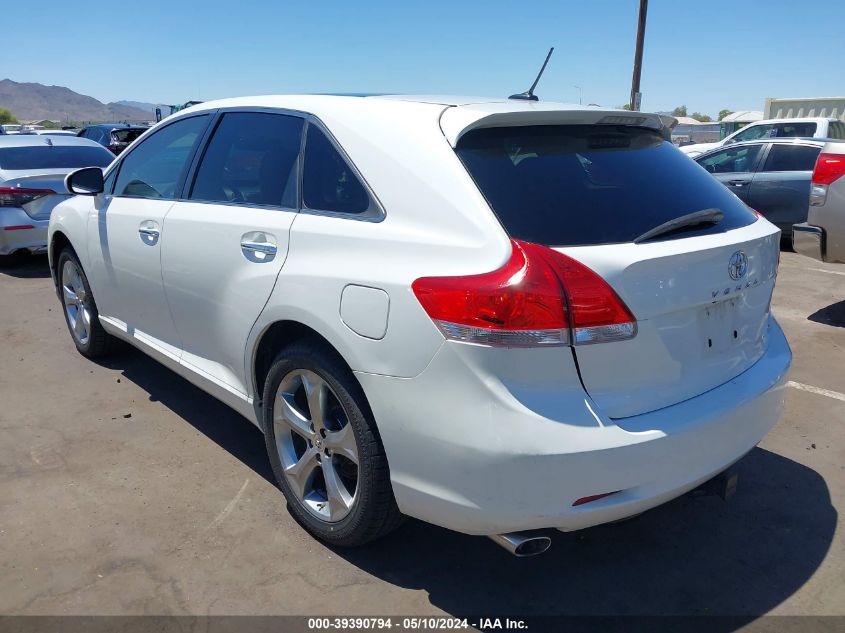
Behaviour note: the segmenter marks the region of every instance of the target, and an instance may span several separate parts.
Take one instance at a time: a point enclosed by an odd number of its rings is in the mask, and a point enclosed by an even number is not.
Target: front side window
[[[708,172],[716,174],[725,173],[746,173],[752,171],[754,164],[762,146],[758,144],[743,147],[727,149],[697,160]]]
[[[303,170],[303,205],[312,210],[357,214],[365,213],[370,210],[371,202],[367,191],[350,166],[344,159],[323,132],[316,125],[308,125]]]
[[[774,144],[771,148],[762,171],[771,172],[800,171],[813,171],[815,163],[821,148],[808,146],[796,145],[784,145]]]
[[[757,139],[771,136],[773,131],[773,126],[770,124],[764,124],[762,125],[752,125],[745,128],[732,138],[732,142],[738,142]]]
[[[189,161],[208,121],[208,115],[199,115],[175,122],[156,132],[131,151],[122,161],[115,184],[114,195],[119,196],[151,198],[173,198]]]
[[[196,200],[245,203],[293,208],[297,207],[297,163],[301,145],[301,134],[304,123],[301,118],[279,114],[237,112],[225,114],[216,128],[199,166],[189,197]]]

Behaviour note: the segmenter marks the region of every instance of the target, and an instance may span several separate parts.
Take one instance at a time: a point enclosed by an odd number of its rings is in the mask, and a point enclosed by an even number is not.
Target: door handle
[[[732,180],[728,181],[729,184],[737,187],[741,187],[747,184],[748,181],[742,180]]]
[[[275,255],[277,252],[277,246],[271,243],[261,242],[241,241],[241,248],[245,251],[256,253],[262,253],[268,255]]]
[[[152,246],[157,244],[160,236],[159,224],[151,220],[146,220],[140,224],[138,231],[141,241],[146,245]]]

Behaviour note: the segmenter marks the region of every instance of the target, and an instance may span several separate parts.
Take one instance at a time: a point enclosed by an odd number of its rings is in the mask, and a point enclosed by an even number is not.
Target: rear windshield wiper
[[[711,225],[718,224],[724,217],[723,212],[716,208],[707,209],[687,214],[670,220],[651,229],[634,239],[634,243],[638,243],[652,239],[658,236],[684,229],[695,227],[702,225]]]

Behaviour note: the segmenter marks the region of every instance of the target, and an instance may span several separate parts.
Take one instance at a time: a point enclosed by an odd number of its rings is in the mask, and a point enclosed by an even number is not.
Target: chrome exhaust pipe
[[[547,536],[534,532],[514,532],[511,533],[488,535],[491,540],[517,557],[527,557],[541,554],[547,551],[551,545],[551,539]]]

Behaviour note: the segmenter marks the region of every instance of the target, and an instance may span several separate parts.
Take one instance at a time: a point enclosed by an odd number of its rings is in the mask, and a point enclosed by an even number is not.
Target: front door
[[[188,165],[211,116],[203,115],[180,120],[162,128],[124,156],[116,169],[116,177],[108,179],[110,191],[105,192],[88,224],[90,269],[89,275],[101,317],[125,331],[131,336],[171,357],[178,357],[180,344],[165,296],[161,274],[161,249],[167,238],[163,231],[164,219],[173,204]]]
[[[760,151],[766,144],[753,144],[755,145],[731,146],[703,157],[696,158],[697,162],[724,184],[744,202],[748,203],[748,191],[754,175],[754,169],[758,161]]]

